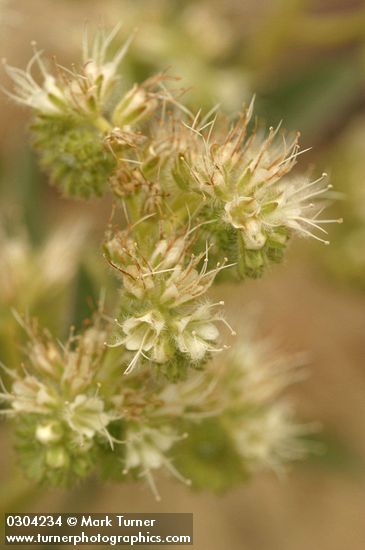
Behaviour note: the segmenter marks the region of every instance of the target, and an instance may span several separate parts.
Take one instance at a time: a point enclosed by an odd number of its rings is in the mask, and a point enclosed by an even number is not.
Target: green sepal
[[[178,186],[181,190],[185,191],[189,190],[192,176],[189,167],[185,158],[183,155],[179,155],[177,159],[174,162],[171,170],[171,174],[174,180]]]
[[[175,348],[175,352],[170,360],[161,364],[153,364],[150,366],[155,366],[157,373],[163,375],[168,381],[173,383],[187,379],[189,369],[201,370],[204,366],[208,359],[209,354],[207,354],[202,361],[197,362],[193,362],[188,354],[180,352],[179,350]]]
[[[142,163],[141,168],[141,170],[145,178],[147,179],[152,176],[156,174],[161,161],[161,160],[159,156],[155,156]]]
[[[257,250],[247,249],[241,232],[237,230],[237,271],[241,279],[250,278],[260,278],[270,263],[279,263],[282,261],[290,235],[288,231],[284,228],[279,228],[268,234],[266,243],[261,249]]]

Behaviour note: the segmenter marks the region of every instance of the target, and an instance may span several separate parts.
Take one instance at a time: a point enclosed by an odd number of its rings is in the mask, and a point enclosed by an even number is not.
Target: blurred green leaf
[[[291,72],[285,77],[280,71],[280,78],[271,90],[259,93],[257,104],[258,110],[267,120],[277,124],[283,117],[286,128],[294,130],[299,129],[302,133],[305,140],[312,144],[321,140],[329,130],[334,129],[351,105],[362,92],[364,80],[364,75],[358,59],[344,55],[339,58],[321,61],[302,70]]]

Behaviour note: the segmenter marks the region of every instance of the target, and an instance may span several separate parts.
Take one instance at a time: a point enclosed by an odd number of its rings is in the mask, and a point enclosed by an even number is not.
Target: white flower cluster
[[[179,383],[157,381],[152,370],[139,370],[130,377],[118,377],[110,384],[112,371],[105,358],[104,333],[99,318],[79,336],[71,336],[65,346],[60,346],[47,334],[41,339],[34,327],[19,320],[27,331],[30,340],[27,349],[28,363],[22,371],[13,371],[4,367],[6,374],[12,382],[10,392],[3,387],[0,398],[7,406],[1,412],[19,423],[30,423],[31,431],[26,440],[43,459],[46,474],[52,481],[52,472],[64,472],[67,479],[72,479],[70,472],[75,467],[78,476],[80,470],[95,467],[92,453],[106,445],[120,475],[124,477],[130,473],[146,480],[156,498],[160,499],[154,477],[156,471],[164,469],[188,486],[195,481],[180,466],[174,466],[175,446],[190,446],[190,431],[208,419],[224,429],[233,453],[240,457],[242,471],[247,473],[269,468],[281,475],[286,462],[304,457],[308,448],[301,438],[308,430],[308,426],[298,424],[294,421],[291,407],[278,396],[286,386],[300,377],[294,367],[301,363],[301,358],[286,359],[276,355],[269,342],[257,343],[247,340],[219,361],[214,361],[202,371],[196,372]],[[115,431],[109,431],[112,423]]]
[[[144,477],[158,498],[153,473],[163,467],[185,483],[219,489],[245,479],[248,473],[268,467],[280,473],[287,461],[304,456],[306,448],[301,438],[307,428],[294,422],[290,407],[278,395],[297,375],[292,374],[290,361],[276,359],[269,345],[245,341],[233,352],[220,355],[220,361],[207,361],[216,353],[229,347],[221,343],[220,327],[223,323],[235,335],[221,312],[222,301],[211,303],[206,295],[224,269],[237,266],[235,277],[259,277],[269,262],[279,262],[292,233],[323,240],[324,224],[341,221],[320,218],[330,186],[323,183],[323,177],[316,180],[290,175],[300,153],[297,135],[288,140],[273,127],[265,134],[252,125],[253,102],[232,126],[213,110],[204,117],[192,115],[164,85],[165,75],[158,75],[118,95],[119,68],[130,41],[115,51],[112,44],[119,27],[108,34],[98,31],[91,45],[84,35],[82,67],[69,70],[55,63],[54,72],[49,72],[38,50],[24,71],[4,64],[15,90],[7,95],[36,112],[32,130],[42,166],[49,171],[50,178],[67,196],[89,198],[111,190],[126,220],[122,231],[110,224],[104,245],[104,256],[123,282],[111,317],[101,312],[80,336],[73,336],[61,347],[48,334],[41,338],[32,325],[24,324],[29,337],[27,366],[18,371],[5,370],[13,383],[10,392],[3,388],[0,399],[9,405],[3,412],[17,420],[23,462],[33,478],[64,483],[87,474],[96,464],[108,475]],[[55,242],[42,255],[44,278],[50,285],[71,275],[64,248]],[[23,264],[23,250],[12,247],[5,250],[6,269],[0,273],[0,289],[9,301],[17,292],[17,279],[10,274]],[[32,76],[35,66],[41,74],[41,84]],[[120,376],[119,364],[129,376]]]
[[[17,102],[25,105],[34,109],[39,113],[48,116],[62,116],[69,114],[88,114],[97,112],[105,103],[118,76],[119,65],[127,50],[128,43],[118,52],[110,62],[106,60],[108,49],[113,38],[118,30],[117,26],[106,38],[101,32],[97,33],[90,50],[86,34],[84,39],[83,58],[83,67],[79,74],[76,69],[68,70],[56,65],[55,75],[48,70],[42,58],[42,52],[36,50],[25,71],[8,65],[4,59],[4,66],[7,73],[14,82],[14,92],[6,91],[7,95]],[[32,73],[35,64],[37,66],[43,79],[42,84],[38,84]],[[33,43],[34,49],[37,44]]]
[[[3,63],[5,70],[14,83],[14,91],[4,90],[7,95],[16,102],[34,109],[37,114],[48,117],[81,117],[94,118],[100,116],[97,121],[101,129],[108,132],[113,128],[102,116],[108,108],[114,90],[120,79],[119,71],[120,65],[128,49],[133,36],[113,55],[110,55],[111,45],[121,27],[118,25],[108,34],[99,29],[90,45],[86,30],[84,35],[81,67],[68,69],[53,61],[54,70],[50,71],[42,56],[42,51],[37,51],[35,41],[33,45],[35,52],[25,70],[10,66],[4,59]],[[146,87],[140,86],[135,86],[124,95],[114,110],[113,123],[114,127],[124,126],[136,121],[155,109],[157,104],[154,94],[148,90],[149,82]],[[43,81],[40,85],[32,74],[36,66]]]
[[[222,373],[221,383],[225,389],[221,398],[225,402],[224,406],[230,426],[232,438],[249,471],[256,471],[270,468],[278,474],[283,474],[287,462],[303,458],[308,452],[308,445],[301,437],[312,430],[313,426],[298,424],[291,405],[284,399],[279,396],[287,386],[303,378],[302,368],[305,358],[302,354],[287,358],[277,353],[269,340],[258,342],[246,339],[228,355],[226,371]]]
[[[112,346],[124,346],[129,351],[135,352],[125,372],[129,374],[142,358],[160,364],[166,363],[173,357],[177,350],[189,358],[193,364],[203,360],[207,353],[219,351],[223,349],[217,345],[219,334],[217,321],[227,324],[223,317],[214,311],[217,306],[222,306],[223,302],[216,304],[198,301],[207,291],[212,284],[217,273],[226,266],[224,263],[211,270],[207,270],[208,252],[195,256],[188,253],[192,243],[188,231],[180,237],[161,238],[156,244],[153,251],[147,259],[132,238],[121,232],[109,240],[105,246],[111,264],[121,272],[123,283],[123,293],[135,300],[136,309],[144,309],[140,314],[127,317],[123,320],[115,320],[121,331],[121,336]]]
[[[294,419],[294,412],[286,403],[278,403],[261,413],[241,422],[233,432],[233,438],[239,452],[247,465],[248,470],[252,472],[269,469],[280,475],[285,472],[286,464],[294,460],[300,460],[308,454],[308,444],[300,437],[308,434],[309,426],[298,424]]]
[[[234,451],[241,458],[243,470],[249,473],[269,469],[280,475],[284,474],[287,463],[304,457],[308,452],[308,443],[302,438],[313,430],[314,426],[296,423],[291,405],[279,396],[288,385],[302,378],[303,355],[285,357],[277,352],[270,341],[256,341],[246,338],[242,344],[224,356],[223,360],[213,362],[204,371],[194,373],[187,379],[176,384],[170,383],[160,389],[154,407],[150,405],[147,419],[142,424],[134,420],[127,429],[125,435],[126,454],[125,461],[125,474],[131,469],[146,478],[153,492],[158,496],[153,476],[153,470],[165,468],[182,481],[189,484],[188,480],[175,469],[168,455],[177,443],[189,445],[189,426],[204,425],[205,419],[223,424]],[[177,434],[166,422],[166,418],[178,420],[187,428],[185,433]]]
[[[176,478],[188,485],[191,485],[190,480],[185,479],[176,469],[167,455],[175,443],[185,436],[178,436],[173,430],[166,426],[159,428],[152,428],[145,426],[132,425],[127,430],[125,443],[126,447],[125,464],[124,474],[127,474],[130,470],[137,469],[140,477],[145,478],[156,499],[160,501],[160,496],[156,486],[152,471],[165,468]]]
[[[11,392],[4,390],[0,395],[0,399],[9,405],[1,413],[14,417],[21,415],[31,415],[35,420],[35,439],[46,446],[64,442],[68,437],[76,447],[90,446],[96,434],[111,441],[107,428],[108,424],[117,418],[116,412],[108,409],[104,400],[99,393],[100,384],[97,380],[97,372],[104,350],[105,332],[97,327],[91,327],[78,337],[71,337],[65,347],[59,347],[47,333],[42,339],[38,334],[35,327],[25,323],[19,318],[27,332],[30,339],[27,349],[29,364],[23,372],[4,369],[12,381]]]
[[[242,114],[234,126],[228,129],[217,125],[216,117],[209,122],[201,121],[196,117],[191,126],[182,128],[183,138],[175,141],[175,147],[179,156],[175,173],[179,182],[183,181],[187,187],[201,194],[206,201],[220,205],[222,221],[237,230],[241,234],[246,250],[259,250],[263,248],[271,235],[279,229],[315,238],[329,244],[318,233],[326,233],[322,225],[330,223],[339,223],[343,220],[328,220],[319,218],[323,208],[323,202],[317,200],[324,197],[332,186],[323,183],[326,174],[313,182],[307,176],[293,177],[287,176],[296,163],[297,157],[305,151],[300,151],[297,134],[288,144],[284,134],[279,134],[280,127],[275,129],[270,128],[267,136],[257,131],[249,132],[253,111],[253,101],[248,109]]]

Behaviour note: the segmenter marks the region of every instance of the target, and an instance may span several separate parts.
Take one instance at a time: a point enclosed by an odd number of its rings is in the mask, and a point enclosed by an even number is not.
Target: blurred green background
[[[242,310],[258,304],[261,311],[259,333],[274,335],[286,351],[309,350],[311,357],[309,377],[290,392],[304,419],[321,421],[323,428],[319,438],[325,442],[327,451],[295,467],[284,482],[269,475],[257,477],[248,485],[223,496],[191,492],[168,478],[159,480],[163,501],[158,505],[143,485],[104,486],[94,481],[71,492],[40,490],[28,485],[16,468],[9,426],[1,425],[1,505],[4,511],[84,511],[93,512],[182,511],[195,513],[195,548],[214,550],[229,548],[248,550],[306,550],[311,546],[325,550],[362,550],[365,546],[365,428],[365,2],[350,0],[34,0],[0,1],[0,53],[11,64],[24,68],[31,55],[31,39],[63,65],[77,60],[83,29],[124,23],[119,36],[122,43],[135,28],[138,32],[122,66],[124,86],[169,68],[170,74],[180,76],[185,100],[194,108],[208,109],[218,103],[229,114],[256,95],[256,112],[272,126],[281,121],[288,130],[301,130],[303,148],[313,148],[299,159],[302,169],[315,165],[328,173],[341,199],[332,207],[334,216],[344,216],[344,225],[330,229],[331,247],[299,240],[293,244],[284,264],[274,268],[262,280],[249,282],[239,288],[229,284],[215,289],[218,298],[226,301],[230,322],[239,330]],[[98,250],[111,207],[110,199],[78,203],[60,197],[38,170],[36,158],[30,149],[28,132],[29,112],[1,96],[0,174],[0,359],[10,366],[19,363],[22,337],[10,309],[14,308],[35,315],[58,336],[63,337],[72,323],[79,327],[97,299],[101,286],[110,286],[111,276]],[[2,72],[1,85],[9,85]]]

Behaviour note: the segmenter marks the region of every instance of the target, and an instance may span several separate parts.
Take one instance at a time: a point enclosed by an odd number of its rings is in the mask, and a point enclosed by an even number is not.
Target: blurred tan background
[[[184,87],[192,88],[187,98],[192,104],[208,108],[219,101],[229,113],[256,94],[257,113],[273,125],[283,119],[285,127],[302,130],[302,147],[314,147],[300,160],[303,168],[313,163],[330,174],[333,184],[344,195],[333,210],[346,218],[344,224],[330,233],[331,247],[304,241],[294,241],[283,265],[274,268],[262,279],[239,286],[218,286],[214,292],[226,301],[230,322],[239,331],[243,312],[254,306],[260,308],[259,335],[274,335],[283,351],[309,351],[308,379],[287,391],[305,421],[319,420],[323,428],[318,437],[327,450],[292,468],[286,480],[279,480],[273,475],[258,475],[247,485],[222,496],[191,492],[176,482],[162,477],[158,480],[163,503],[157,503],[144,485],[103,486],[96,481],[71,491],[53,490],[40,491],[27,484],[15,467],[9,427],[1,426],[2,451],[1,456],[2,508],[6,511],[138,512],[157,511],[194,512],[195,548],[203,550],[306,550],[311,547],[323,550],[364,550],[365,542],[365,112],[365,3],[353,0],[197,0],[193,1],[143,0],[31,0],[0,2],[0,55],[16,66],[25,66],[31,54],[30,41],[34,39],[49,56],[55,55],[61,64],[76,60],[84,24],[112,26],[122,21],[121,39],[137,26],[138,32],[123,67],[126,84],[148,76],[156,70],[172,66],[172,73],[182,75]],[[60,198],[41,175],[27,143],[28,113],[1,97],[0,172],[0,215],[28,231],[30,242],[37,246],[59,222],[81,216],[92,220],[90,254],[94,255],[110,210],[109,200],[80,204]],[[88,259],[69,283],[71,290],[59,318],[65,323],[81,321],[88,295],[96,292],[90,272],[95,272],[94,259]],[[51,296],[49,303],[38,303],[35,308],[45,320],[57,297]],[[7,325],[6,304],[0,314],[0,324]],[[8,362],[4,337],[0,358]],[[101,281],[107,274],[101,269],[97,276]],[[2,73],[2,86],[9,84]]]

